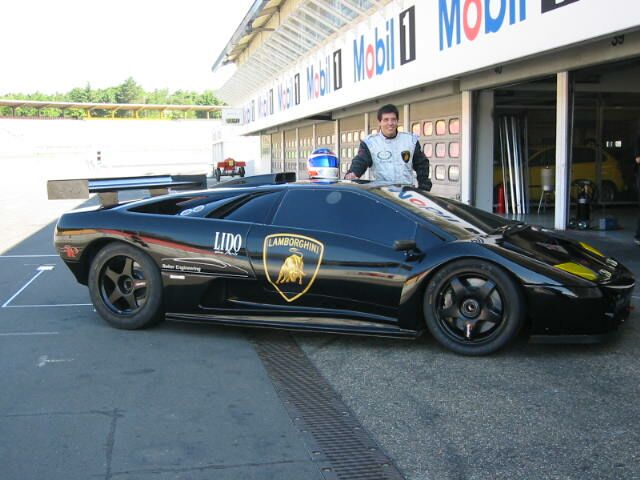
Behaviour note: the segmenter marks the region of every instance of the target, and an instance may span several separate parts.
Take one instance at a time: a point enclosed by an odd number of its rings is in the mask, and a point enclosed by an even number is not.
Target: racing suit
[[[428,176],[429,161],[421,149],[417,136],[406,132],[397,132],[395,137],[389,138],[380,133],[367,136],[360,144],[357,155],[353,159],[349,171],[360,177],[370,167],[374,180],[411,185],[415,184],[412,169],[416,171],[419,188],[429,191],[432,187],[432,183]]]

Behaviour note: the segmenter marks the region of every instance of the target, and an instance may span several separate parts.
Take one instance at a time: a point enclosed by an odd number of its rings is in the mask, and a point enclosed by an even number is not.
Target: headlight
[[[572,274],[586,279],[592,281],[597,281],[598,277],[597,273],[590,269],[579,264],[572,262],[566,262],[568,263],[557,264],[553,266]]]

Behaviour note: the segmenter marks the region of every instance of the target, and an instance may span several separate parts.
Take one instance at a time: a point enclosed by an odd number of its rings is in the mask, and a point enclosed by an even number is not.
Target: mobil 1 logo
[[[333,67],[334,75],[333,82],[334,92],[342,88],[342,51],[343,50],[339,49],[333,52]]]
[[[403,11],[399,14],[400,34],[400,64],[403,65],[416,59],[415,19],[415,6],[413,6]]]

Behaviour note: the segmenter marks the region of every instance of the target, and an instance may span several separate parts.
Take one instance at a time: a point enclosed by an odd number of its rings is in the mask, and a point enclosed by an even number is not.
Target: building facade
[[[362,138],[377,129],[376,111],[382,104],[393,103],[399,107],[401,128],[417,135],[429,159],[434,193],[462,200],[487,210],[504,208],[507,213],[523,213],[550,201],[555,207],[555,228],[564,229],[567,224],[571,201],[583,188],[596,201],[607,204],[633,200],[632,153],[640,119],[640,1],[618,0],[256,0],[213,67],[216,72],[233,66],[234,71],[217,95],[238,109],[243,134],[260,135],[262,163],[274,171],[296,171],[304,179],[308,153],[319,147],[330,147],[341,157],[341,172],[345,174]]]

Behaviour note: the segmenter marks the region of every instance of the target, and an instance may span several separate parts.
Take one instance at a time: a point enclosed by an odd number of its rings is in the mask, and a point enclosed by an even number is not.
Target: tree
[[[116,103],[142,103],[142,100],[144,92],[143,88],[137,84],[133,78],[129,77],[126,81],[117,87],[116,96]]]
[[[0,98],[83,103],[134,103],[161,104],[202,105],[221,105],[222,103],[215,95],[213,91],[207,90],[202,93],[184,90],[178,90],[172,93],[167,89],[157,89],[149,93],[145,92],[142,86],[138,85],[133,78],[130,77],[118,86],[101,89],[92,89],[89,83],[82,87],[77,87],[66,93],[46,94],[36,92],[31,94],[11,93],[0,95]],[[184,112],[174,112],[169,113],[169,118],[207,118],[206,112]],[[39,114],[37,109],[30,107],[16,108],[16,116],[34,116]],[[62,116],[62,110],[48,108],[41,110],[40,114],[49,117]],[[85,115],[84,111],[80,109],[65,109],[65,116],[79,118]],[[111,115],[110,111],[102,109],[95,109],[90,112],[93,117],[107,117]],[[12,108],[0,108],[0,117],[12,116]],[[116,114],[121,117],[133,115],[130,111],[120,111]],[[158,112],[151,111],[144,114],[149,117],[156,117],[162,115]]]

